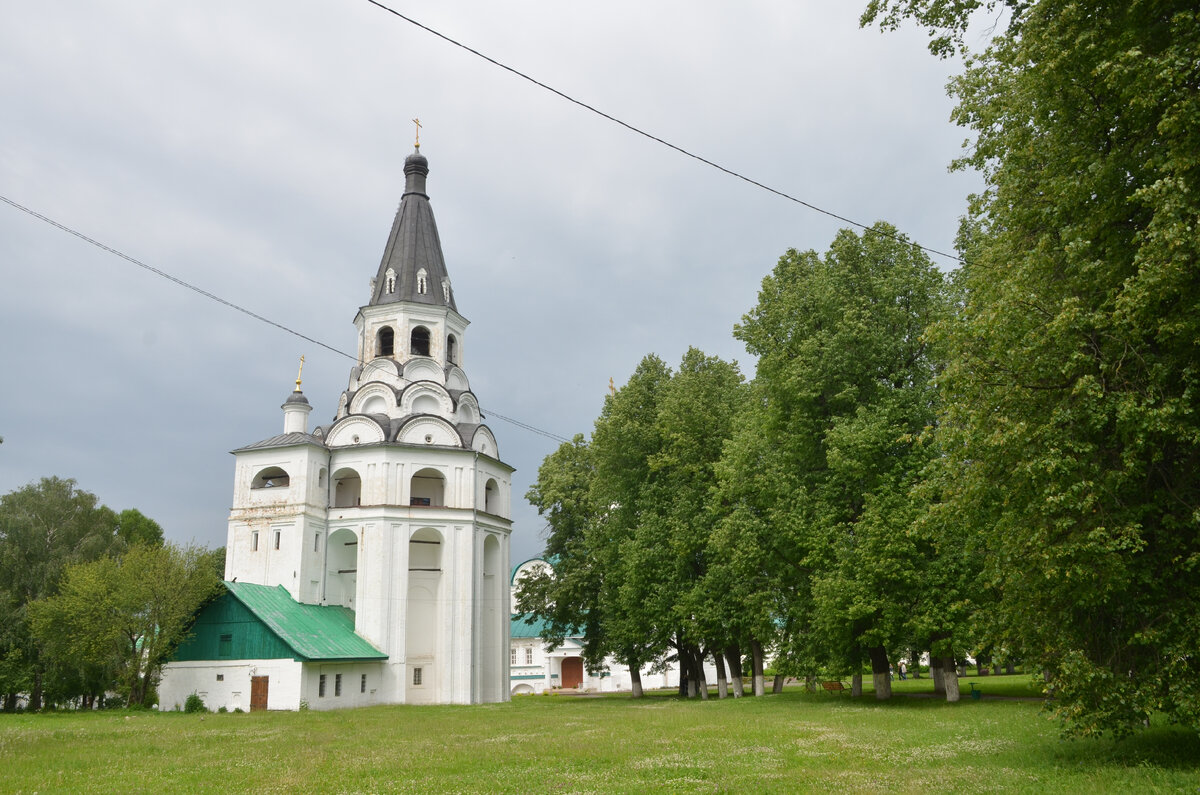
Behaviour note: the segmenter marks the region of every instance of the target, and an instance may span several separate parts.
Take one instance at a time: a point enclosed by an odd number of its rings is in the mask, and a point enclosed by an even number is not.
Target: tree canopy
[[[135,509],[116,512],[100,504],[96,496],[78,488],[74,480],[50,477],[0,497],[0,691],[6,711],[16,708],[19,694],[27,697],[29,709],[40,709],[46,701],[60,704],[82,698],[87,704],[109,691],[120,690],[130,703],[149,704],[153,699],[153,685],[169,651],[179,641],[181,620],[185,625],[222,574],[224,552],[164,545],[162,527]]]
[[[972,198],[959,240],[966,263],[957,275],[963,298],[962,309],[937,332],[948,351],[943,448],[953,469],[946,497],[972,526],[988,557],[987,579],[999,597],[1000,631],[1048,668],[1059,708],[1071,731],[1127,733],[1159,711],[1187,725],[1200,726],[1200,617],[1200,423],[1196,408],[1200,372],[1200,282],[1198,278],[1200,205],[1200,22],[1194,3],[1149,1],[1076,3],[1063,0],[1011,1],[1011,22],[950,86],[959,103],[953,118],[976,134],[960,166],[977,168],[986,179],[986,191]],[[877,0],[863,17],[891,27],[910,17],[930,28],[935,52],[958,46],[977,1]]]

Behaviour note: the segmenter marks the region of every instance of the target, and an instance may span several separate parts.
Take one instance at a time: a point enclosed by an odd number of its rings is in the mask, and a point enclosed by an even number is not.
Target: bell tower
[[[485,423],[464,368],[467,319],[458,312],[426,186],[430,167],[418,144],[404,162],[405,186],[366,302],[353,318],[358,338],[357,357],[331,423],[308,430],[309,403],[298,387],[284,404],[284,434],[235,451],[237,471],[229,531],[227,579],[285,587],[297,603],[340,606],[354,612],[354,631],[384,653],[377,703],[472,703],[508,700],[509,559],[512,467],[501,461],[495,436]]]

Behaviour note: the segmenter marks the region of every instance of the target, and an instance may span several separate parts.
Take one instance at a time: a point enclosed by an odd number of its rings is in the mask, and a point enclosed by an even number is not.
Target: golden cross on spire
[[[295,380],[296,389],[295,391],[299,392],[301,385],[301,379],[303,367],[305,359],[303,355],[300,358],[300,362],[299,369],[296,381]]]
[[[419,140],[419,136],[421,125],[419,118],[415,118],[412,120],[416,127],[416,131],[415,148],[419,149],[420,144]]]

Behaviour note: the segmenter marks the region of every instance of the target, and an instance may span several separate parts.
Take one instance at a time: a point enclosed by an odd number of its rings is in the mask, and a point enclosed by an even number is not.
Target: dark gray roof
[[[310,405],[306,397],[298,390],[293,391],[285,401],[283,405],[294,404]]]
[[[426,178],[428,174],[428,160],[418,151],[407,157],[405,163],[406,186],[378,270],[370,305],[388,304],[403,301],[449,307],[457,311],[452,291],[447,302],[442,285],[447,273],[436,225],[426,190]],[[394,291],[388,292],[386,273],[390,267],[395,273]],[[426,271],[425,291],[420,293],[417,275],[422,268]]]
[[[293,446],[307,444],[323,447],[325,446],[322,440],[310,434],[297,432],[293,432],[272,437],[237,449],[231,452],[236,453],[251,450]]]

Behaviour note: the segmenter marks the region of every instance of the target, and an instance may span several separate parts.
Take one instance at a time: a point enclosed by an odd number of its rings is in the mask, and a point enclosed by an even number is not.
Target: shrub
[[[208,710],[200,696],[194,692],[189,695],[185,701],[184,708],[184,713],[206,713]]]

